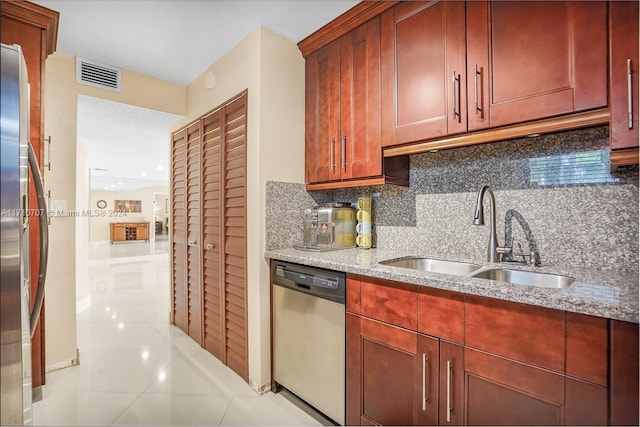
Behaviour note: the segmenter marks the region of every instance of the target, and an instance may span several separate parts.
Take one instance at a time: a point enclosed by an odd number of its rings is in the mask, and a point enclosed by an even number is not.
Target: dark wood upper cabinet
[[[380,133],[380,48],[379,37],[380,31],[379,18],[375,18],[309,55],[306,64],[306,178],[308,183],[314,183],[382,175],[382,164]]]
[[[382,160],[381,127],[380,48],[380,16],[374,18],[348,32],[341,37],[310,53],[306,59],[305,84],[305,179],[309,189],[335,188],[345,186],[372,185],[391,182],[401,185],[408,185],[408,157]]]
[[[610,97],[611,119],[610,129],[612,150],[639,147],[639,105],[638,96],[640,87],[638,78],[640,69],[639,56],[639,3],[635,1],[610,1],[609,6],[610,56]],[[636,164],[638,159],[636,154]]]
[[[465,2],[402,2],[381,15],[381,26],[383,137],[383,146],[400,144],[467,131],[466,104],[465,18]]]
[[[340,41],[336,40],[311,54],[306,61],[306,83],[305,106],[306,111],[305,142],[305,170],[307,183],[313,183],[340,180],[340,174],[338,155],[340,151],[337,145],[341,142],[338,140],[340,112]]]
[[[607,2],[581,2],[567,1],[545,2],[497,1],[491,2],[467,2],[467,59],[469,98],[469,130],[501,126],[607,106]]]
[[[383,132],[383,147],[437,138],[476,130],[515,124],[607,106],[607,25],[606,2],[566,2],[475,1],[469,2],[402,2],[382,14],[381,24]]]

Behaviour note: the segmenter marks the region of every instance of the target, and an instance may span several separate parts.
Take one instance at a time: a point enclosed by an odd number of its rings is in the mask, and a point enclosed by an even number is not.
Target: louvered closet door
[[[221,280],[221,214],[221,128],[222,108],[202,118],[203,134],[202,157],[202,238],[203,252],[204,334],[204,348],[224,362],[223,317],[222,285]]]
[[[171,217],[172,237],[171,247],[173,276],[172,281],[172,318],[175,325],[184,331],[188,333],[188,312],[186,266],[186,148],[186,128],[172,135],[172,158],[171,181],[172,203]]]
[[[225,306],[226,364],[244,378],[248,380],[247,331],[246,264],[246,138],[247,112],[247,96],[245,92],[241,97],[224,106],[223,164],[224,202],[223,212],[224,228],[224,298]]]
[[[202,289],[200,235],[200,202],[200,167],[201,122],[199,121],[187,127],[187,175],[186,186],[187,246],[188,316],[188,334],[202,346]]]

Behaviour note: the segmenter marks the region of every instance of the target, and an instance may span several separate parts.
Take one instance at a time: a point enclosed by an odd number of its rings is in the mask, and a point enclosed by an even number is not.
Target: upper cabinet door
[[[564,1],[545,2],[498,1],[494,2],[467,2],[468,67],[469,101],[469,130],[499,126],[607,106],[607,40],[606,3]]]
[[[383,147],[467,131],[466,105],[465,18],[465,2],[403,2],[382,14],[381,28],[383,135]]]
[[[610,92],[611,122],[610,126],[611,138],[611,148],[616,149],[638,147],[639,137],[639,104],[638,100],[639,86],[638,74],[639,70],[639,5],[637,1],[611,1],[609,5],[610,17]]]
[[[341,169],[340,161],[341,145],[339,132],[340,108],[340,40],[336,40],[311,54],[306,61],[306,95],[305,104],[306,114],[305,147],[306,183],[314,183],[339,180]]]
[[[341,38],[340,105],[340,126],[341,130],[340,141],[341,154],[340,159],[341,179],[370,177],[382,174],[380,100],[380,18],[376,17],[347,34]]]

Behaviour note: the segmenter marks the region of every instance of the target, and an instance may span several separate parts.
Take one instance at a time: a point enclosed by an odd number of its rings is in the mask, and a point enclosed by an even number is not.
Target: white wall
[[[110,242],[110,222],[149,222],[150,232],[150,239],[154,240],[154,207],[155,209],[154,199],[155,193],[169,193],[169,186],[152,186],[139,189],[126,191],[120,190],[92,190],[90,193],[90,209],[104,212],[104,216],[94,216],[90,218],[90,242],[94,243],[101,242]],[[113,212],[115,209],[114,200],[141,200],[141,213],[130,213],[118,214]],[[98,210],[97,203],[100,200],[104,200],[107,204],[106,208],[102,210]]]
[[[88,174],[88,166],[81,157],[87,151],[82,146],[78,147],[77,134],[77,97],[81,94],[181,115],[185,115],[186,91],[184,87],[123,70],[121,93],[114,92],[77,84],[75,80],[75,57],[57,52],[47,57],[45,83],[45,135],[52,137],[51,154],[51,171],[45,171],[45,191],[51,191],[52,209],[88,210],[88,182],[82,169]],[[47,277],[45,288],[45,363],[48,370],[70,365],[76,358],[76,284],[85,279],[78,274],[84,275],[88,268],[83,255],[88,253],[88,231],[82,219],[73,216],[52,218],[50,228],[50,248]]]
[[[220,60],[206,70],[187,87],[187,116],[180,125],[186,124],[248,88],[247,173],[247,208],[248,328],[249,360],[249,384],[257,391],[262,392],[270,388],[270,287],[268,264],[263,255],[265,244],[265,183],[268,179],[295,182],[304,182],[304,60],[295,43],[261,26],[255,30]],[[214,72],[218,79],[217,85],[212,91],[205,88],[207,72]]]
[[[268,264],[263,255],[265,243],[265,181],[270,180],[304,182],[304,61],[295,43],[265,28],[257,28],[222,58],[206,70],[185,89],[180,87],[125,71],[123,77],[123,92],[119,94],[75,84],[75,58],[57,52],[47,59],[46,110],[45,132],[54,139],[53,155],[58,160],[47,177],[46,188],[52,190],[52,199],[63,200],[72,209],[89,209],[94,207],[77,204],[75,185],[76,158],[77,96],[83,94],[182,115],[186,118],[172,129],[177,129],[248,88],[248,175],[247,180],[248,276],[249,383],[257,391],[266,391],[270,385],[270,296]],[[47,344],[46,365],[59,364],[74,358],[76,346],[75,303],[76,259],[67,255],[69,251],[54,251],[51,258],[47,289],[46,334]],[[78,241],[75,218],[56,218],[51,224],[51,244],[55,247],[64,247],[74,251],[88,252],[88,241]],[[205,88],[206,73],[212,70],[218,77],[217,86],[211,90]]]

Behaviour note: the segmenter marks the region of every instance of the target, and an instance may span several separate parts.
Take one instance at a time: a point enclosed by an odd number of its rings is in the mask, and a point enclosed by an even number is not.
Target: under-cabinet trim
[[[639,163],[640,150],[637,148],[634,149],[612,150],[610,154],[610,160],[611,166],[616,166],[633,165]]]
[[[393,147],[383,148],[383,157],[390,157],[417,154],[437,150],[454,148],[487,143],[523,137],[589,127],[598,125],[609,124],[610,116],[610,108],[604,108],[596,110],[518,124],[469,133],[433,140],[421,141]]]

